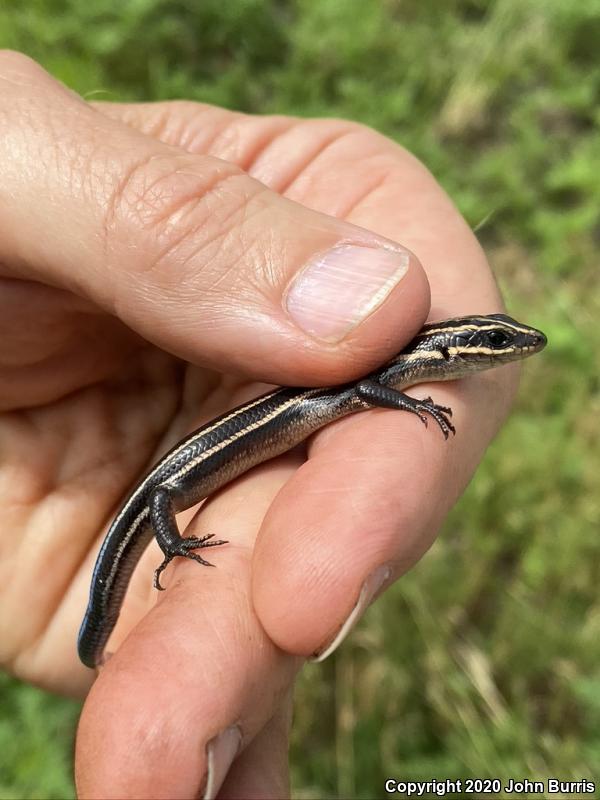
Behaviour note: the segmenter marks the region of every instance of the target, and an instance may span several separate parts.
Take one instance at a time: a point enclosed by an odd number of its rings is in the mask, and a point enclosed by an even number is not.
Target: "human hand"
[[[91,677],[76,661],[75,642],[97,549],[119,499],[167,445],[217,413],[260,392],[253,380],[300,384],[336,383],[359,376],[397,352],[424,321],[429,307],[428,285],[411,248],[425,265],[432,293],[431,319],[500,309],[495,284],[475,239],[436,183],[417,161],[391,141],[353,123],[249,117],[195,104],[86,105],[21,55],[0,56],[0,106],[3,116],[0,230],[0,384],[2,659],[19,676],[60,691],[84,691]],[[515,382],[515,370],[507,367],[455,384],[418,388],[453,409],[459,435],[449,444],[406,415],[377,410],[338,422],[313,437],[306,454],[295,452],[252,471],[206,503],[186,534],[215,533],[231,543],[214,554],[218,570],[203,570],[189,561],[170,566],[158,605],[151,574],[161,557],[153,545],[139,564],[109,650],[116,651],[94,686],[81,718],[77,778],[82,796],[194,796],[207,778],[207,742],[214,758],[213,784],[229,770],[222,795],[279,796],[285,792],[288,695],[299,658],[327,648],[362,593],[364,602],[421,557],[506,412]],[[292,281],[312,259],[348,244],[362,248],[339,253],[319,296],[331,295],[310,314],[307,280]],[[363,257],[349,274],[340,269],[356,254]],[[384,252],[379,264],[365,255]]]

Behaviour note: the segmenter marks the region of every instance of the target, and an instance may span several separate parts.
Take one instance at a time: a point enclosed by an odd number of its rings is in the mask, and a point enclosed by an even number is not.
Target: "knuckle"
[[[202,104],[195,101],[183,99],[177,99],[164,101],[163,106],[172,116],[195,117],[203,107]]]
[[[311,131],[312,135],[319,135],[325,143],[334,143],[348,138],[361,137],[371,137],[378,136],[377,132],[372,128],[362,123],[335,117],[305,120],[300,123],[302,125],[307,125]]]
[[[254,198],[261,190],[261,184],[251,180],[234,165],[214,159],[199,159],[186,155],[177,156],[151,153],[131,165],[116,183],[108,200],[104,225],[105,247],[111,264],[110,252],[114,241],[122,242],[124,237],[137,245],[132,249],[136,256],[131,266],[139,272],[184,270],[189,263],[194,270],[201,269],[229,245],[239,253],[231,241],[232,236],[240,235]]]
[[[218,139],[220,130],[224,125],[221,118],[223,114],[227,120],[235,112],[224,112],[219,109],[209,109],[204,105],[195,101],[181,100],[172,100],[160,104],[161,118],[155,135],[167,142],[183,148],[190,153],[203,153],[207,155],[218,153],[212,145],[213,138]],[[207,114],[211,116],[207,123]],[[235,159],[227,159],[234,163]]]
[[[49,75],[35,60],[21,52],[8,49],[0,49],[0,77],[5,80],[26,79],[34,79]]]
[[[56,144],[55,132],[63,128],[63,121],[70,105],[55,102],[58,96],[63,100],[67,90],[34,60],[20,52],[9,50],[0,50],[0,128],[3,132],[2,144],[10,140],[11,135],[19,138],[19,159],[53,159],[52,147]],[[21,165],[17,158],[11,163],[16,170],[20,169]]]
[[[54,124],[60,123],[72,106],[72,99],[76,96],[49,73],[37,62],[21,52],[10,50],[0,50],[0,95],[2,102],[0,110],[3,125],[26,123],[32,133],[40,132],[42,126],[54,120]],[[36,120],[36,126],[31,126],[31,120]]]
[[[196,101],[174,100],[162,104],[162,117],[158,135],[163,140],[181,147],[190,153],[202,153],[219,157],[239,165],[240,138],[237,128],[241,121],[252,119],[243,113],[209,107]]]

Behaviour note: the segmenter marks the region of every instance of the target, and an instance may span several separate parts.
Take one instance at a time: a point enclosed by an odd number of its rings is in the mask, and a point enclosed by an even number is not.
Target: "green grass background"
[[[348,643],[327,664],[307,668],[299,687],[292,756],[296,798],[383,797],[385,776],[407,779],[486,777],[600,779],[600,425],[600,277],[598,249],[600,238],[600,2],[596,0],[293,0],[136,0],[118,5],[110,0],[5,0],[0,7],[0,45],[26,51],[59,78],[86,96],[139,100],[187,97],[249,111],[342,116],[366,122],[406,145],[430,167],[478,233],[503,288],[511,312],[548,332],[549,350],[527,363],[518,406],[430,554],[373,608]],[[71,755],[77,706],[0,676],[0,798],[62,798],[72,796]]]

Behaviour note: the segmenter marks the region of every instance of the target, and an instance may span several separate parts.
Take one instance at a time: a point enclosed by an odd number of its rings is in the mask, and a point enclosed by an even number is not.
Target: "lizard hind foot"
[[[156,590],[163,591],[165,587],[161,586],[160,579],[161,574],[172,560],[177,557],[182,557],[191,559],[204,566],[215,566],[192,551],[198,549],[223,545],[229,543],[225,540],[214,540],[214,534],[207,534],[201,537],[181,537],[169,547],[169,552],[165,554],[164,559],[154,573],[153,585]]]

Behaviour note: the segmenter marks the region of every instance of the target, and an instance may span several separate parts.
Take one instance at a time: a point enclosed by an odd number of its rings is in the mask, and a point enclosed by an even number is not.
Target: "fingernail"
[[[218,793],[233,762],[239,751],[242,739],[241,729],[235,725],[226,729],[210,741],[206,746],[207,758],[207,776],[205,789],[202,796],[204,800],[214,800]]]
[[[337,634],[331,642],[325,646],[323,650],[318,650],[313,656],[311,660],[317,663],[321,662],[334,652],[343,641],[361,617],[366,609],[370,604],[374,596],[389,579],[392,575],[392,568],[387,565],[383,565],[370,574],[363,584],[357,602]]]
[[[288,290],[286,300],[287,311],[298,326],[314,337],[333,342],[339,341],[368,316],[380,305],[407,272],[410,258],[408,251],[347,245],[340,245],[312,259],[296,277]]]

